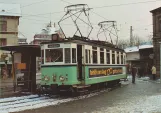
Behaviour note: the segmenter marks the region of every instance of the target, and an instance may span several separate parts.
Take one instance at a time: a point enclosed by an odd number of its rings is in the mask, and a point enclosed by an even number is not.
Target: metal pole
[[[159,69],[160,67],[159,71],[160,69],[160,84],[161,82],[161,60],[160,61]],[[160,48],[160,59],[161,59],[161,46],[161,42],[159,42]],[[155,62],[155,67],[156,65],[156,60]],[[155,56],[156,56],[156,55],[155,54]]]
[[[132,32],[133,30],[131,25],[130,28],[130,46],[133,46],[133,36]]]
[[[12,64],[12,72],[13,80],[14,92],[16,91],[16,80],[15,71],[14,58],[14,53],[11,52]]]

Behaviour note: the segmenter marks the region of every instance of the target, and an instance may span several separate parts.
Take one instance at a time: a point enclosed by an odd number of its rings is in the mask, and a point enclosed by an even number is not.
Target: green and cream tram
[[[117,48],[111,44],[102,41],[90,40],[76,40],[71,40],[54,41],[43,43],[41,45],[41,55],[42,59],[41,70],[42,75],[41,78],[41,85],[45,90],[45,88],[50,89],[50,91],[56,92],[65,91],[80,91],[86,89],[85,91],[102,87],[107,87],[111,83],[118,84],[121,78],[122,79],[123,79],[127,77],[126,72],[126,65],[125,63],[126,59],[126,55],[124,51],[124,50]]]

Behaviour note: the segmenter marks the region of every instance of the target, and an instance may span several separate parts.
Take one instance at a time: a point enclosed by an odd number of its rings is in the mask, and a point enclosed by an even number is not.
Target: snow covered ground
[[[102,113],[103,110],[103,113],[107,113],[105,112],[110,113],[160,113],[161,111],[161,95],[154,95],[152,96],[147,96],[138,98],[134,97],[133,99],[133,97],[130,99],[122,101],[111,107],[104,108],[99,111],[101,112],[97,111],[97,113]],[[96,113],[95,111],[91,113]]]
[[[102,92],[109,91],[107,90],[103,90],[103,91],[95,93],[92,93],[88,95],[72,98],[68,98],[64,99],[60,98],[51,98],[47,96],[44,96],[40,97],[37,95],[31,95],[27,96],[17,97],[6,98],[0,99],[0,113],[9,113],[21,111],[34,109],[38,108],[45,107],[53,105],[58,105],[58,104],[67,102],[77,100],[91,97],[97,95]]]
[[[58,104],[72,101],[82,99],[88,98],[99,94],[103,92],[105,92],[109,90],[105,90],[98,93],[94,93],[87,95],[74,98],[65,98],[65,99],[53,97],[54,98],[51,98],[47,96],[43,96],[39,97],[38,95],[33,95],[17,97],[13,97],[0,99],[0,113],[9,113],[27,110],[33,109],[50,106],[54,105],[58,105]],[[148,95],[140,96],[136,96],[121,100],[116,102],[115,105],[109,107],[101,108],[100,111],[95,111],[91,113],[144,113],[161,112],[161,95],[160,93],[156,93],[158,94],[147,96]],[[143,81],[143,83],[147,82],[151,83],[149,81],[149,77],[144,77],[136,79],[136,85],[138,81]],[[131,84],[131,76],[128,76],[128,81],[124,82],[123,80],[122,83],[124,85]],[[133,88],[132,86],[131,88]]]

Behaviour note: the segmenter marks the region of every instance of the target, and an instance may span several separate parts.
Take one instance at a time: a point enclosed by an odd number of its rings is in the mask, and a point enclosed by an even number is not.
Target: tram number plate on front
[[[60,47],[60,44],[50,44],[49,43],[48,48],[51,48]]]
[[[123,73],[122,67],[117,67],[113,68],[89,68],[89,76],[90,78],[95,77],[108,76],[120,74],[124,74]]]

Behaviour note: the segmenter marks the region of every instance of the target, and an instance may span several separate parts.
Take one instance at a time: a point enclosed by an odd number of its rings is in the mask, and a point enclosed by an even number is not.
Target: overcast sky
[[[93,8],[92,13],[91,11],[89,12],[90,18],[90,20],[93,25],[94,29],[92,32],[91,37],[96,38],[96,37],[98,30],[98,26],[95,25],[102,21],[109,20],[113,20],[117,21],[117,27],[119,31],[119,39],[128,39],[130,36],[130,26],[133,26],[134,32],[133,30],[133,34],[137,35],[142,38],[146,38],[147,36],[152,34],[152,16],[150,12],[149,11],[153,9],[157,8],[161,6],[161,1],[159,0],[151,0],[151,2],[147,0],[14,0],[0,0],[0,2],[7,3],[16,3],[21,4],[22,17],[20,18],[19,31],[26,37],[29,43],[32,40],[35,33],[40,33],[42,28],[44,28],[47,23],[51,21],[56,23],[60,20],[63,15],[65,14],[64,9],[65,6],[70,5],[70,3],[75,4],[88,4],[89,8]],[[62,27],[67,30],[66,31],[67,34],[73,31],[74,26],[73,28],[71,25],[65,25]],[[141,2],[145,2],[147,1],[147,3],[134,4],[128,5],[119,5],[121,4],[125,4]],[[71,23],[67,20],[65,24]],[[103,7],[101,6],[111,6],[109,7]],[[89,29],[84,27],[84,29],[88,30]],[[42,14],[43,15],[38,15],[38,14]],[[97,8],[99,7],[103,8]],[[56,13],[53,12],[58,12]],[[99,14],[100,16],[97,15]]]

